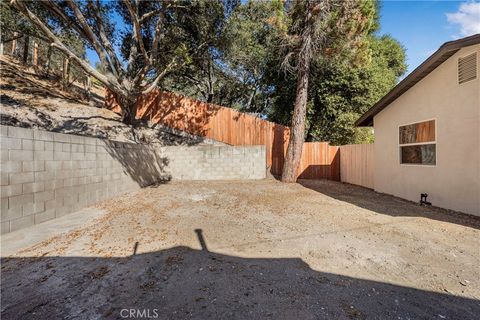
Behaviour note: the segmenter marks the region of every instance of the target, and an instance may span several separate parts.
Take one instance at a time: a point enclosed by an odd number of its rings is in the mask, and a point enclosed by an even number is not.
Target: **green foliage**
[[[295,100],[296,74],[283,68],[285,52],[295,56],[303,21],[300,17],[306,8],[305,1],[293,1],[184,0],[180,1],[139,1],[138,12],[140,17],[152,11],[162,13],[142,24],[141,36],[147,53],[156,52],[140,83],[151,81],[158,74],[167,69],[166,76],[156,85],[188,96],[254,113],[286,125],[290,124]],[[354,128],[353,122],[393,87],[405,70],[405,52],[401,45],[389,35],[380,36],[375,33],[379,29],[378,2],[370,0],[347,1],[333,0],[334,5],[314,27],[315,48],[311,68],[306,121],[306,140],[311,141],[329,141],[335,144],[372,142],[372,130]],[[124,67],[132,51],[137,51],[132,66],[119,73],[119,83],[129,83],[143,69],[145,62],[138,46],[131,46],[133,31],[130,13],[122,1],[101,1],[98,9],[108,38],[121,53],[120,59]],[[52,28],[67,47],[80,57],[85,57],[86,48],[91,45],[65,24],[51,16],[39,2],[29,2],[29,8]],[[0,0],[0,21],[3,39],[15,31],[37,33],[39,28],[33,28],[26,18],[11,8],[6,0]],[[94,14],[85,1],[77,1],[95,33],[99,33]],[[158,21],[160,26],[159,51],[152,50]],[[53,52],[52,63],[60,67],[63,57],[57,52]],[[114,15],[124,19],[124,26],[121,30],[113,19]],[[111,65],[101,65],[102,74],[109,73]],[[291,68],[296,68],[296,59],[291,59]],[[171,70],[166,67],[173,61],[177,62]],[[72,16],[71,10],[66,9],[65,14]]]
[[[223,37],[224,41],[224,47],[223,60],[228,73],[233,77],[242,89],[242,93],[238,98],[238,102],[242,111],[261,113],[268,103],[268,97],[271,90],[269,83],[263,81],[268,64],[268,57],[279,45],[278,39],[284,25],[283,21],[285,17],[281,1],[250,1],[243,5],[237,7],[227,22]]]
[[[12,37],[15,32],[33,37],[37,37],[37,42],[41,39],[45,39],[44,34],[36,27],[23,15],[10,5],[8,0],[0,0],[0,27],[3,41],[7,40]],[[69,28],[62,28],[52,19],[52,15],[41,6],[40,2],[30,1],[30,8],[38,17],[51,23],[54,28],[58,30],[59,37],[74,53],[83,57],[86,51],[85,44]],[[49,46],[46,42],[44,45]]]
[[[262,113],[269,100],[268,96],[272,89],[270,85],[264,81],[269,57],[279,45],[277,35],[285,26],[282,22],[285,16],[282,1],[252,1],[242,4],[235,1],[209,1],[193,1],[188,12],[188,18],[178,19],[178,25],[193,48],[197,48],[203,43],[201,50],[192,51],[192,62],[182,69],[177,71],[164,82],[164,86],[168,89],[206,101],[237,108],[245,111]]]
[[[365,143],[373,143],[373,131],[369,128],[355,128],[354,123],[358,117],[372,106],[394,86],[399,78],[406,70],[404,49],[397,41],[387,35],[379,37],[374,33],[378,27],[377,5],[371,1],[360,2],[363,20],[356,26],[349,19],[331,24],[347,23],[346,32],[352,32],[358,28],[362,29],[357,38],[346,47],[342,43],[341,36],[337,29],[332,32],[334,41],[328,49],[316,57],[310,75],[309,98],[307,105],[306,128],[306,141],[329,141],[334,144]],[[269,119],[289,126],[294,107],[296,78],[294,74],[273,73],[270,74],[271,80],[275,85],[275,92],[273,96],[273,105],[269,112]]]
[[[63,61],[66,56],[57,50],[51,50],[49,41],[45,41],[45,35],[37,28],[23,15],[10,5],[8,0],[0,0],[0,26],[2,33],[2,42],[13,37],[15,32],[24,37],[17,38],[17,57],[23,56],[24,42],[28,40],[30,44],[29,49],[29,58],[31,62],[33,51],[32,42],[33,40],[39,45],[38,55],[39,63],[46,65],[48,60],[50,75],[56,72],[60,74],[59,70],[63,67]],[[30,8],[37,16],[44,20],[50,21],[57,30],[59,38],[76,54],[81,57],[85,57],[86,51],[85,43],[74,34],[71,29],[58,27],[51,18],[50,13],[42,7],[41,3],[30,1]],[[70,74],[73,79],[80,79],[84,77],[84,72],[73,62],[70,66]]]
[[[335,144],[343,144],[365,142],[370,142],[371,136],[365,135],[365,131],[354,127],[355,120],[372,106],[396,84],[397,80],[405,71],[404,52],[401,46],[390,37],[386,36],[379,38],[370,35],[368,40],[369,62],[358,65],[347,64],[338,59],[326,61],[320,68],[321,72],[318,76],[313,78],[311,91],[314,103],[309,121],[309,126],[307,132],[307,140],[316,141],[330,141]],[[365,141],[360,141],[362,136]]]
[[[223,51],[222,35],[225,29],[226,17],[237,3],[203,0],[198,0],[190,2],[187,10],[176,11],[173,17],[175,24],[174,31],[168,35],[170,37],[169,42],[182,43],[185,66],[176,70],[165,80],[163,84],[167,89],[210,102],[222,103],[219,100],[221,87],[226,81],[223,71],[219,62],[220,56]]]
[[[35,34],[36,29],[32,25],[25,17],[16,10],[11,7],[8,0],[0,0],[0,27],[2,39],[3,41],[12,37],[14,32],[24,33]]]

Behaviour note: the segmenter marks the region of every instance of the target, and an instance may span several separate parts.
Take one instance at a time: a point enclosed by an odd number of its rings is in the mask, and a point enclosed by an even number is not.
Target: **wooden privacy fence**
[[[305,142],[303,145],[302,156],[297,174],[299,179],[317,179],[324,178],[326,179],[340,181],[340,154],[338,146],[330,146],[328,142]],[[283,157],[282,159],[282,165],[283,163]]]
[[[233,109],[203,102],[185,97],[169,92],[162,92],[158,90],[141,97],[137,103],[137,118],[145,119],[177,129],[185,131],[195,135],[202,136],[232,145],[266,145],[267,165],[273,175],[281,175],[285,154],[287,149],[290,132],[289,128]],[[298,178],[309,179],[319,179],[323,178],[335,180],[340,180],[340,163],[338,147],[331,146],[325,142],[304,143],[302,157],[298,173]],[[108,108],[116,112],[121,112],[113,94],[107,91],[105,100]]]
[[[348,145],[340,146],[340,157],[341,159],[340,164],[341,181],[374,189],[374,144],[359,144],[357,145]]]

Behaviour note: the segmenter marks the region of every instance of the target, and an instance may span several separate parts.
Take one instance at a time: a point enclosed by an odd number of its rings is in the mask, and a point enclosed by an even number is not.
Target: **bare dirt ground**
[[[131,308],[138,318],[187,319],[444,319],[478,319],[480,312],[480,219],[433,208],[425,208],[409,202],[361,188],[328,181],[305,181],[300,184],[282,184],[274,180],[251,182],[175,182],[146,189],[104,202],[99,206],[105,214],[81,228],[62,234],[3,259],[1,286],[3,319],[54,319],[61,318],[96,319],[100,318],[117,319],[129,314]]]
[[[11,57],[3,55],[0,59],[0,124],[28,128],[42,129],[49,131],[88,136],[126,142],[168,145],[196,144],[204,142],[203,138],[197,137],[156,124],[145,122],[139,122],[134,129],[122,123],[120,115],[104,108],[104,90],[93,86],[91,99],[86,100],[83,88],[74,82],[68,89],[63,90],[59,81],[51,77],[47,78],[39,71],[23,65]]]

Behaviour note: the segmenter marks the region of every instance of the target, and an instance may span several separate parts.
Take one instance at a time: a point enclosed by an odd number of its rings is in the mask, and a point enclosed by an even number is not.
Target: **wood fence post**
[[[69,59],[67,56],[63,61],[63,70],[62,77],[65,83],[68,82],[69,74]]]
[[[34,44],[33,49],[33,65],[36,66],[38,65],[38,50],[39,46],[37,42],[34,41],[33,44]]]

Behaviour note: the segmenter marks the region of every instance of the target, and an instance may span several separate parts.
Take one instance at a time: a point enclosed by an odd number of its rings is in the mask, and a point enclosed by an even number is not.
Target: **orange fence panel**
[[[233,109],[206,103],[169,92],[163,92],[159,90],[155,90],[137,99],[137,118],[145,119],[196,135],[205,137],[232,145],[266,145],[267,165],[273,175],[281,175],[285,155],[287,149],[290,132],[289,128],[246,113],[239,112]],[[305,179],[323,179],[340,180],[340,153],[338,147],[332,146],[325,142],[304,143],[301,161],[298,172],[298,178]],[[107,108],[119,113],[121,111],[116,100],[115,95],[107,91],[105,100]]]

